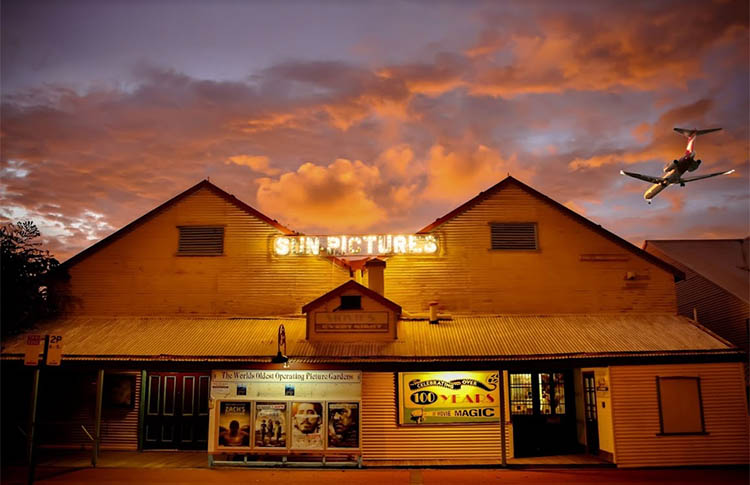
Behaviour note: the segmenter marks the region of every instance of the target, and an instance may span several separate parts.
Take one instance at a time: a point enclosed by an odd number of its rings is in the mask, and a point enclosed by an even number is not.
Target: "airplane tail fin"
[[[686,129],[674,127],[674,131],[679,133],[688,138],[693,135],[698,136],[717,131],[721,130],[723,128],[716,128],[700,130],[694,129]]]

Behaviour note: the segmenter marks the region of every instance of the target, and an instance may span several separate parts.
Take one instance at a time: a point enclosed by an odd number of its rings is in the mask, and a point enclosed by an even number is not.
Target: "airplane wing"
[[[678,181],[681,183],[685,183],[699,180],[722,175],[727,175],[732,173],[736,170],[733,169],[732,170],[721,172],[704,175],[695,177],[686,178],[682,178]]]
[[[629,176],[638,179],[648,182],[656,184],[662,182],[662,179],[658,177],[654,177],[620,170],[620,174]]]
[[[722,128],[705,129],[703,130],[692,129],[674,128],[674,132],[675,131],[679,133],[686,137],[692,135],[690,134],[694,134],[697,136],[717,131],[721,130]]]

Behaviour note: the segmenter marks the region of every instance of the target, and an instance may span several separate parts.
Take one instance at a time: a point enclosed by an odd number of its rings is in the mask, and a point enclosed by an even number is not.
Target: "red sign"
[[[37,366],[39,362],[40,345],[43,337],[39,334],[28,334],[26,337],[25,354],[24,365],[31,366]]]

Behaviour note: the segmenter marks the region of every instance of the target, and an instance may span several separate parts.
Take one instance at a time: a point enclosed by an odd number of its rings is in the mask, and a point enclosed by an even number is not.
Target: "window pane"
[[[565,399],[564,374],[560,373],[554,373],[554,394],[555,410],[555,414],[565,414]]]
[[[510,374],[510,400],[511,414],[524,415],[529,415],[533,414],[532,383],[532,374]]]
[[[540,410],[540,414],[551,414],[551,393],[550,374],[544,373],[539,373],[539,388]]]

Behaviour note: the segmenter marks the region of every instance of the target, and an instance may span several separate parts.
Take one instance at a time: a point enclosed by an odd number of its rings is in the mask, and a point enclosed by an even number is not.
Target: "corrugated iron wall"
[[[141,387],[141,372],[124,372],[119,374],[135,375],[136,379],[136,385],[133,398],[135,403],[134,407],[130,409],[103,408],[101,429],[102,437],[102,449],[121,450],[136,450],[138,447],[138,433]],[[105,374],[105,381],[107,376],[110,374]]]
[[[97,376],[95,371],[83,372],[77,374],[67,370],[50,369],[46,372],[41,372],[39,387],[39,395],[37,415],[37,430],[38,442],[39,446],[70,448],[82,448],[91,446],[91,442],[82,428],[83,425],[92,436],[95,431],[95,416],[96,386]]]
[[[393,461],[449,461],[453,463],[495,463],[501,460],[500,424],[483,424],[419,427],[398,426],[398,409],[396,395],[396,375],[392,373],[382,373],[364,372],[362,383],[362,449],[364,462],[370,465],[384,464]],[[506,430],[510,448],[510,430]]]
[[[69,284],[60,290],[71,295],[68,311],[80,314],[99,315],[158,315],[181,314],[204,315],[241,315],[245,316],[299,314],[302,306],[349,279],[349,272],[321,257],[277,257],[272,254],[272,239],[281,231],[247,213],[206,188],[193,194],[71,267]],[[178,226],[219,225],[224,227],[224,254],[220,256],[177,256],[179,232]]]
[[[622,467],[748,464],[748,414],[743,382],[743,371],[741,363],[717,363],[711,364],[621,366],[610,367],[611,389],[617,464]],[[706,435],[657,436],[660,431],[659,411],[656,388],[656,376],[681,376],[700,377],[700,382]]]
[[[440,240],[440,254],[436,256],[395,256],[388,258],[385,273],[385,295],[410,312],[426,312],[430,301],[438,301],[441,309],[453,312],[494,313],[564,313],[632,311],[643,312],[674,312],[676,307],[673,275],[581,224],[552,206],[517,187],[509,186],[434,230]],[[537,222],[539,249],[520,251],[490,250],[491,237],[490,222]],[[625,279],[628,272],[634,273],[632,279]]]
[[[56,448],[90,448],[93,444],[81,427],[84,426],[91,435],[95,434],[96,372],[88,372],[77,374],[68,371],[43,373],[40,382],[40,391],[38,415],[38,436],[40,446]],[[110,407],[103,403],[102,410],[101,432],[102,436],[101,449],[135,450],[138,446],[138,424],[140,389],[140,372],[107,372],[104,377],[115,374],[136,375],[135,404],[133,409],[120,409]]]
[[[699,323],[712,330],[724,338],[733,342],[747,352],[750,345],[748,338],[746,320],[750,314],[748,304],[699,275],[691,271],[685,280],[677,283],[677,289],[678,309],[680,314],[692,318],[693,314],[693,308],[697,309]]]

